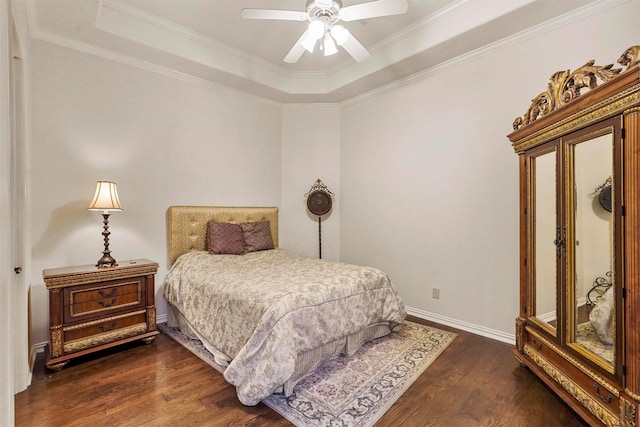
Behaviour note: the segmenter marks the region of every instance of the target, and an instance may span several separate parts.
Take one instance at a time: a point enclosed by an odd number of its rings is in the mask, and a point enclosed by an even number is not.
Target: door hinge
[[[627,369],[626,365],[622,365],[622,374],[625,375],[626,375],[627,371]]]
[[[625,216],[626,212],[626,210],[625,205],[622,205],[621,208],[621,216]]]
[[[621,128],[621,139],[625,139],[626,134],[625,129],[626,128]]]
[[[626,299],[626,287],[623,287],[622,290],[622,298],[625,299]]]

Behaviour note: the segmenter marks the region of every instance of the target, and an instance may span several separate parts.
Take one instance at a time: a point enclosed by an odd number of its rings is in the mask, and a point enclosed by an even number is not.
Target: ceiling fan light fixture
[[[334,42],[334,41],[329,34],[326,34],[323,45],[324,55],[325,56],[329,56],[334,54],[338,52],[338,51]]]
[[[315,40],[320,40],[318,39],[322,38],[325,33],[325,28],[324,24],[320,21],[316,20],[312,20],[314,21],[311,21],[308,28],[308,32],[310,36],[311,37]]]
[[[333,38],[338,45],[341,46],[346,42],[350,35],[349,31],[344,27],[340,25],[336,25],[331,28],[330,33]]]
[[[356,62],[362,62],[371,57],[369,52],[346,28],[337,24],[341,21],[355,21],[406,13],[409,5],[409,0],[366,0],[343,7],[343,0],[306,0],[306,12],[293,10],[251,9],[243,9],[241,14],[244,19],[255,19],[297,21],[309,21],[308,28],[299,38],[284,58],[284,62],[291,64],[297,62],[306,50],[312,53],[318,43],[325,56],[331,55],[337,52],[337,46],[341,46]],[[348,0],[349,3],[358,0]]]

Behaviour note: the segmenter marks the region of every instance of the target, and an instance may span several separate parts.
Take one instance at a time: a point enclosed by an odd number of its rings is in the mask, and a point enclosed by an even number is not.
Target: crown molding
[[[285,68],[263,60],[258,59],[242,51],[235,49],[171,22],[117,0],[101,0],[95,22],[95,28],[123,38],[128,39],[164,52],[181,57],[202,65],[238,76],[286,93],[323,93],[326,85],[326,75],[315,73],[296,74],[296,79],[305,79],[304,92],[301,84],[291,84],[295,79],[291,72]]]
[[[454,14],[459,13],[471,4],[478,0],[458,0],[444,8],[439,10],[408,27],[390,36],[371,47],[372,51],[382,50],[387,48],[394,44],[404,42],[409,39],[410,39],[416,34],[424,33],[424,31],[428,30],[432,24],[444,19],[450,18]]]
[[[222,84],[164,67],[157,64],[135,58],[74,40],[64,37],[41,31],[31,32],[31,37],[37,40],[57,45],[66,48],[126,65],[199,86],[229,95],[235,98],[239,98],[280,109],[282,108],[282,103],[274,100],[251,94],[245,91],[238,90]]]
[[[462,0],[452,4],[446,8],[426,17],[415,25],[371,47],[371,57],[357,68],[344,68],[331,73],[328,78],[329,86],[329,92],[340,89],[352,82],[376,73],[419,54],[423,53],[466,32],[479,27],[491,21],[504,16],[538,0],[512,0],[493,4],[489,10],[481,0]]]
[[[119,0],[100,0],[98,13],[95,19],[96,27],[108,33],[156,48],[166,53],[189,60],[193,66],[197,64],[209,66],[213,74],[222,72],[234,77],[231,82],[215,83],[212,78],[192,76],[186,68],[178,70],[135,58],[126,54],[94,46],[90,44],[41,30],[38,25],[34,0],[17,1],[24,6],[30,34],[34,38],[125,64],[218,91],[280,108],[288,100],[323,100],[331,102],[331,93],[385,68],[390,63],[394,63],[435,46],[467,29],[480,25],[496,15],[486,14],[476,19],[469,18],[480,13],[481,0],[460,0],[425,18],[418,23],[372,47],[372,56],[367,63],[334,68],[328,72],[293,72],[270,62],[258,59],[168,21],[128,5]],[[615,6],[629,0],[601,0],[480,48],[361,94],[337,102],[342,106],[348,106],[445,71],[493,52]],[[500,16],[535,0],[513,0],[496,14]],[[435,28],[448,27],[457,22],[467,25],[436,36],[423,33],[429,29],[436,34]],[[413,46],[408,50],[397,51],[397,44]],[[248,87],[252,85],[256,91],[250,95]],[[242,85],[244,79],[249,85]]]
[[[295,111],[304,110],[314,110],[325,109],[330,110],[339,109],[342,105],[339,103],[286,103],[288,104],[283,104],[282,109],[285,110],[297,110]]]
[[[548,21],[525,30],[452,59],[425,69],[406,77],[351,98],[340,103],[344,107],[363,102],[399,88],[407,86],[475,60],[479,58],[523,42],[529,39],[571,24],[629,1],[630,0],[604,0],[592,3]]]
[[[340,66],[326,72],[293,72],[281,65],[259,59],[172,22],[118,0],[99,0],[95,28],[111,34],[188,60],[253,82],[290,95],[326,95],[352,84],[361,79],[437,45],[462,33],[522,7],[537,0],[512,0],[498,3],[488,10],[480,0],[459,0],[446,8],[431,15],[397,35],[391,36],[370,48],[372,56],[365,64],[346,61]]]

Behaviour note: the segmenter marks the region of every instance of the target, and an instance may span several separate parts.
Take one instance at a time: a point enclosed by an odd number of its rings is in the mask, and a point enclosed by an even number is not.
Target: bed
[[[198,338],[213,355],[217,363],[224,366],[224,378],[236,387],[238,398],[243,404],[251,406],[275,392],[291,394],[296,383],[325,361],[343,355],[351,355],[365,342],[401,329],[406,313],[405,308],[386,274],[374,268],[295,256],[278,247],[278,209],[274,207],[231,207],[171,206],[167,213],[169,258],[172,264],[162,290],[169,306],[168,325],[179,328],[189,336]],[[212,231],[224,227],[236,228],[253,230],[259,225],[273,244],[241,254],[209,253],[219,239]],[[245,248],[250,248],[249,241],[253,238],[245,233]]]

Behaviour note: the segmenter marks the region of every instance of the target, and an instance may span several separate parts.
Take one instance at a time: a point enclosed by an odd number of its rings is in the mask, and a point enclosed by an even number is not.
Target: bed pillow
[[[274,249],[274,245],[269,221],[262,221],[258,222],[253,222],[240,224],[244,238],[245,251],[248,252],[262,251],[263,250]]]
[[[243,231],[239,224],[227,223],[220,223],[213,221],[209,221],[208,224],[207,238],[208,244],[208,251],[213,254],[224,254],[241,255],[245,253]]]

